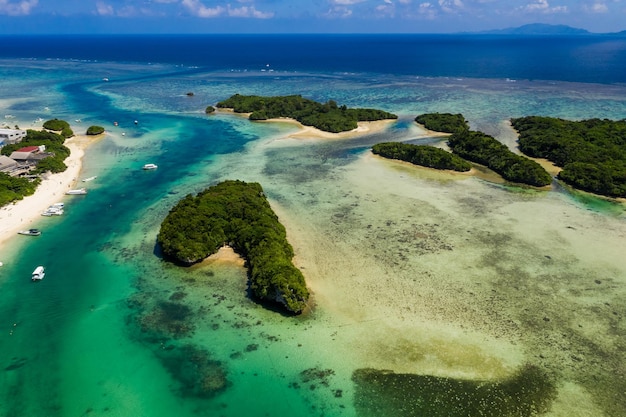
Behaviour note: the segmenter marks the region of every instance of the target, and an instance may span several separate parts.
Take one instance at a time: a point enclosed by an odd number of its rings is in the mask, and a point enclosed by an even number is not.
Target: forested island
[[[74,136],[67,122],[55,119],[44,122],[44,128],[49,129],[58,129],[58,133],[45,130],[40,131],[36,130],[28,129],[25,138],[19,143],[6,145],[1,148],[0,154],[9,156],[15,151],[22,148],[30,146],[45,146],[45,152],[50,155],[38,161],[36,165],[29,172],[30,176],[41,174],[47,172],[56,173],[65,171],[67,167],[63,161],[70,155],[70,151],[64,144],[66,137]],[[14,201],[20,200],[24,197],[33,194],[41,181],[39,177],[17,177],[11,176],[5,173],[0,173],[0,206],[3,206]]]
[[[458,156],[444,150],[432,146],[408,144],[396,142],[385,142],[374,145],[372,149],[372,153],[391,159],[402,160],[413,164],[432,168],[465,172],[471,170],[471,164]]]
[[[557,176],[562,180],[573,187],[601,195],[612,197],[626,197],[626,119],[615,121],[604,119],[593,119],[578,121],[569,121],[557,118],[534,116],[511,119],[512,126],[519,132],[519,145],[522,152],[533,157],[546,158],[563,169]]]
[[[286,231],[271,208],[260,184],[233,180],[222,182],[203,191],[195,196],[188,195],[177,203],[162,222],[157,240],[163,251],[164,256],[181,265],[192,265],[217,252],[219,248],[227,244],[245,259],[249,269],[250,288],[253,295],[261,300],[277,303],[289,312],[299,314],[305,308],[309,295],[303,275],[292,263],[293,249],[286,239]]]
[[[552,181],[550,174],[538,163],[523,156],[514,153],[506,146],[491,136],[484,133],[467,129],[460,129],[449,137],[448,144],[451,150],[459,156],[476,163],[486,166],[502,176],[505,180],[539,187],[549,185]]]
[[[358,128],[358,122],[397,119],[397,115],[380,110],[374,109],[357,108],[351,109],[344,105],[340,106],[332,100],[322,104],[298,95],[268,97],[252,95],[248,96],[236,94],[227,99],[216,104],[217,108],[229,108],[238,113],[250,113],[249,120],[265,120],[284,117],[294,119],[306,126],[311,126],[327,132],[336,133],[348,131]]]
[[[460,129],[469,129],[467,122],[462,114],[440,113],[430,113],[426,114],[418,115],[415,119],[416,122],[423,125],[427,129],[439,132],[448,133],[454,133]]]
[[[447,113],[432,113],[417,116],[414,120],[430,130],[447,133],[451,133],[448,140],[448,146],[458,159],[453,159],[445,156],[445,151],[437,149],[437,151],[415,150],[409,151],[410,147],[399,146],[395,149],[385,143],[383,148],[393,150],[390,157],[433,168],[466,171],[466,165],[458,161],[465,159],[488,167],[509,181],[541,187],[550,184],[552,179],[549,173],[536,162],[511,152],[508,147],[492,137],[481,132],[471,131],[463,115]]]

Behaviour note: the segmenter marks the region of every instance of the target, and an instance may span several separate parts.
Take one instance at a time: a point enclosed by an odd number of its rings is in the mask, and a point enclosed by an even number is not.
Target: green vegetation
[[[86,135],[99,135],[105,132],[105,131],[104,127],[94,125],[89,127],[86,132]]]
[[[462,129],[451,135],[449,139],[448,144],[454,153],[466,159],[486,166],[499,174],[505,179],[509,181],[537,186],[545,186],[550,184],[552,179],[549,173],[535,161],[511,152],[508,147],[492,137],[481,132],[471,131],[467,129]]]
[[[579,121],[568,121],[556,118],[531,116],[511,120],[513,126],[519,133],[520,150],[531,156],[545,158],[562,168],[559,178],[576,188],[602,195],[614,197],[626,197],[626,119],[618,121],[595,119]]]
[[[205,110],[205,113],[208,114],[214,113],[216,109],[212,106],[207,106]]]
[[[31,182],[29,179],[17,177],[12,177],[5,173],[0,173],[0,206],[4,206],[10,203],[21,199],[25,196],[31,195],[35,192],[36,188],[40,182],[39,178]]]
[[[249,267],[250,288],[255,297],[264,300],[279,303],[290,312],[299,313],[304,309],[309,296],[302,273],[292,263],[293,249],[286,239],[286,232],[268,203],[261,186],[257,183],[247,183],[240,181],[225,181],[201,192],[197,196],[187,195],[172,209],[162,223],[157,239],[165,256],[180,264],[189,265],[200,261],[217,251],[223,244],[228,244],[238,253],[245,258]]]
[[[416,117],[415,121],[421,124],[428,129],[439,132],[454,133],[460,129],[470,129],[465,119],[462,114],[440,113],[432,113],[430,114],[423,114]]]
[[[387,158],[402,160],[417,165],[433,168],[460,171],[469,171],[471,168],[471,164],[461,158],[442,149],[436,148],[432,146],[407,144],[395,142],[386,142],[373,145],[372,152]]]
[[[65,138],[58,134],[52,132],[32,130],[29,129],[25,138],[19,143],[4,146],[0,152],[4,155],[9,156],[12,152],[24,147],[45,145],[46,151],[53,155],[39,161],[36,168],[30,172],[36,174],[49,171],[53,173],[62,172],[68,168],[63,161],[70,155],[70,151],[67,147],[63,145]]]
[[[60,120],[55,118],[55,119],[48,120],[43,123],[43,127],[48,130],[51,130],[56,132],[60,132],[61,136],[65,138],[69,138],[75,135],[74,134],[70,127],[69,123],[63,120]]]
[[[264,120],[283,117],[292,118],[307,126],[312,126],[324,131],[335,133],[352,130],[358,127],[357,122],[362,121],[372,121],[390,119],[397,119],[396,115],[381,110],[371,109],[348,109],[345,105],[339,106],[332,99],[323,104],[302,97],[298,95],[272,97],[254,96],[246,96],[237,94],[216,104],[218,108],[231,108],[238,113],[250,113],[249,120]]]

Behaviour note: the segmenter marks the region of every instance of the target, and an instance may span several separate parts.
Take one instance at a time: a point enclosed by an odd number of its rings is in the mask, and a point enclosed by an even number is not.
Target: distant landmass
[[[609,35],[626,36],[626,30],[624,31],[613,33],[596,33],[590,32],[584,29],[571,27],[566,25],[559,25],[536,23],[516,27],[478,32],[474,32],[472,33],[485,34],[519,35]]]

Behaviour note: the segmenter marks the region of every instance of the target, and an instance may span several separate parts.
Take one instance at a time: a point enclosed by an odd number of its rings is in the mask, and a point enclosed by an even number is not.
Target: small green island
[[[519,142],[520,150],[531,157],[546,158],[562,169],[557,177],[574,188],[605,196],[626,198],[626,119],[616,121],[605,119],[591,119],[579,121],[571,121],[555,118],[536,116],[511,119],[511,124],[519,133]]]
[[[471,164],[458,156],[439,148],[427,145],[420,145],[408,144],[397,142],[385,142],[376,144],[372,148],[372,152],[385,158],[401,160],[417,165],[444,170],[452,170],[462,172],[468,172],[471,168]]]
[[[418,145],[398,143],[378,143],[372,149],[373,153],[389,158],[396,159],[431,168],[460,171],[464,172],[472,169],[469,161],[486,166],[500,175],[507,181],[541,187],[551,184],[552,178],[548,172],[535,161],[511,152],[508,147],[492,137],[481,132],[471,131],[467,122],[462,114],[440,113],[418,115],[414,120],[430,130],[446,133],[450,133],[447,143],[453,154],[441,149],[426,145]]]
[[[99,135],[105,132],[105,131],[104,127],[95,125],[91,126],[86,130],[86,135],[91,136]]]
[[[180,265],[188,266],[201,261],[218,251],[221,246],[228,245],[245,259],[249,270],[249,286],[252,294],[259,300],[277,304],[290,313],[297,314],[302,312],[306,306],[309,294],[303,275],[292,263],[293,249],[286,239],[286,231],[271,208],[260,184],[233,180],[228,180],[211,187],[194,196],[189,194],[174,206],[161,224],[157,239],[165,257]]]
[[[552,178],[548,172],[536,162],[530,159],[512,152],[508,147],[492,137],[484,133],[470,130],[468,123],[461,114],[442,113],[421,114],[415,118],[416,122],[424,125],[427,129],[451,134],[448,139],[448,145],[453,153],[466,160],[486,166],[500,175],[507,181],[541,187],[551,184]],[[436,166],[431,167],[442,169],[451,169],[442,164],[442,167]]]
[[[43,123],[43,128],[47,130],[52,131],[58,132],[62,137],[67,138],[74,136],[74,134],[70,127],[69,123],[67,121],[58,119],[54,119],[48,120]]]
[[[358,122],[397,119],[397,115],[380,110],[361,108],[348,108],[344,105],[340,106],[332,100],[322,104],[298,95],[269,97],[250,95],[250,96],[235,94],[228,99],[217,103],[216,107],[232,109],[237,113],[250,113],[249,119],[255,121],[265,120],[277,118],[291,118],[306,126],[311,126],[326,132],[336,133],[349,131],[358,128]]]

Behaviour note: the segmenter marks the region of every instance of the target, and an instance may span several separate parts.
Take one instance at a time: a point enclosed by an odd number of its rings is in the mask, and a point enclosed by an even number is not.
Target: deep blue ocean
[[[240,35],[112,36],[0,37],[0,124],[39,129],[44,119],[66,119],[78,135],[93,125],[103,126],[107,133],[87,148],[77,185],[89,189],[86,196],[58,196],[66,205],[64,216],[38,219],[30,226],[43,230],[40,237],[14,236],[0,252],[0,417],[148,416],[299,417],[564,417],[581,416],[620,417],[626,415],[624,368],[626,269],[623,259],[626,225],[625,203],[577,192],[555,180],[550,189],[537,190],[504,183],[486,170],[470,176],[413,167],[371,156],[371,145],[387,140],[445,146],[445,139],[415,124],[415,115],[433,112],[462,113],[472,128],[488,133],[515,150],[517,136],[508,121],[513,117],[540,115],[571,119],[626,118],[626,39],[606,36],[542,37],[455,35]],[[259,182],[282,223],[313,295],[311,312],[295,317],[282,315],[249,299],[244,263],[213,259],[185,269],[162,260],[155,240],[161,222],[177,201],[227,178]],[[300,95],[317,101],[383,109],[397,114],[399,119],[378,129],[340,138],[321,138],[287,122],[257,123],[227,112],[205,115],[205,108],[235,94]],[[37,264],[46,265],[46,279],[32,284],[29,274]],[[144,163],[157,163],[157,171],[141,170]]]
[[[504,78],[536,80],[553,80],[598,83],[626,83],[626,38],[604,35],[547,37],[543,36],[479,35],[292,35],[167,35],[137,36],[117,35],[23,37],[7,36],[0,38],[0,57],[6,58],[67,59],[83,61],[108,61],[134,63],[165,63],[200,67],[206,70],[255,69],[269,65],[276,70],[287,71],[362,72],[440,77]]]

